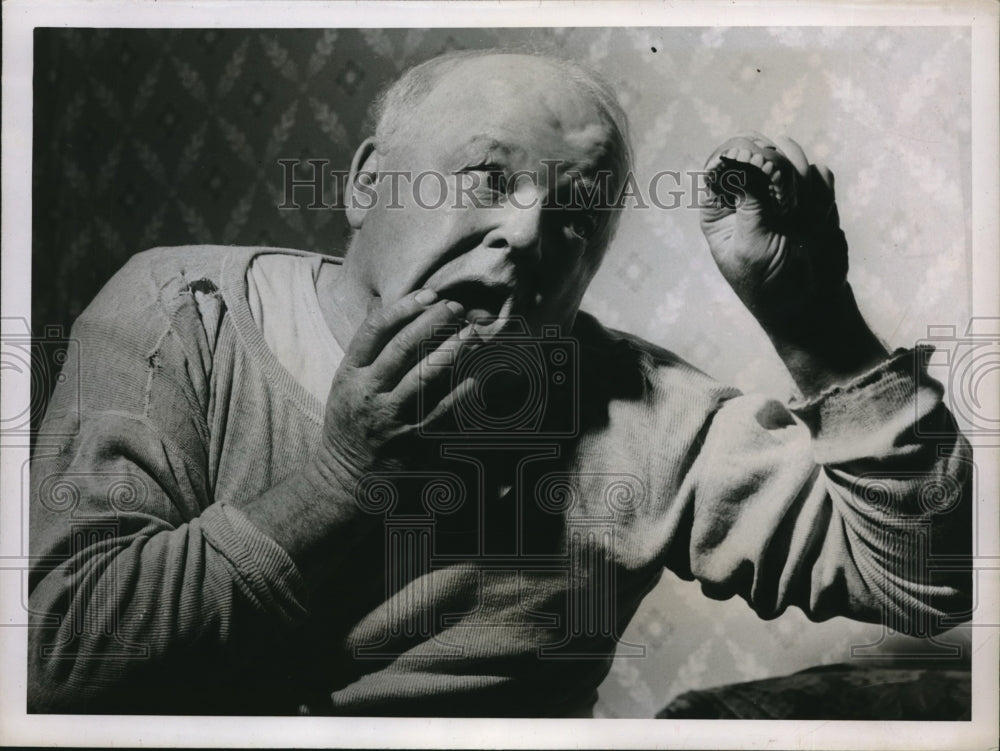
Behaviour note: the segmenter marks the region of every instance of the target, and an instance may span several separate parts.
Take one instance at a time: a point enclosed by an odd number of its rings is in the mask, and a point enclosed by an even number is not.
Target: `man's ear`
[[[351,166],[348,180],[346,202],[346,214],[350,227],[355,230],[360,229],[368,210],[374,206],[377,200],[376,190],[379,156],[374,138],[369,136],[360,146],[355,153]]]

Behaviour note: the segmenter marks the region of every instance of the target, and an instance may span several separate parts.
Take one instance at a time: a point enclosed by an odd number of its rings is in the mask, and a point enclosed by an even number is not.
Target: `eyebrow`
[[[513,155],[524,152],[523,148],[515,144],[505,141],[490,133],[480,133],[472,136],[454,152],[455,159],[463,165],[472,162],[481,163],[490,161],[509,162]],[[567,163],[560,162],[558,173],[560,187],[575,183],[589,190],[598,183],[598,177],[602,171],[600,164],[602,157],[594,161],[586,160],[581,162]]]
[[[456,156],[463,161],[469,161],[473,160],[484,161],[489,159],[495,154],[502,158],[508,158],[516,151],[521,151],[520,148],[503,141],[492,135],[483,133],[474,135],[467,140],[456,152]]]

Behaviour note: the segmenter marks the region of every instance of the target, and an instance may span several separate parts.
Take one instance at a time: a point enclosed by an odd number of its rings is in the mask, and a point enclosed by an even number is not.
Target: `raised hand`
[[[833,174],[825,167],[811,164],[799,144],[788,138],[771,139],[753,131],[728,140],[713,152],[706,165],[714,200],[701,211],[701,224],[715,261],[726,280],[763,327],[804,395],[810,396],[862,374],[887,357],[887,350],[863,321],[847,280],[847,246],[835,203]]]
[[[369,472],[403,467],[408,461],[417,461],[422,448],[420,430],[447,413],[456,400],[473,387],[471,382],[451,384],[452,367],[458,348],[476,346],[477,338],[471,326],[462,327],[463,306],[454,301],[439,299],[434,290],[424,289],[405,296],[393,304],[370,313],[354,337],[334,378],[326,408],[322,445],[316,459],[324,466],[331,481],[339,482],[345,491],[352,492],[356,482]]]
[[[835,204],[833,175],[826,167],[810,164],[800,145],[788,138],[769,139],[758,133],[752,132],[730,139],[716,149],[706,164],[714,200],[701,211],[701,224],[717,266],[739,297],[769,333],[785,336],[802,336],[819,315],[846,291],[847,247]]]

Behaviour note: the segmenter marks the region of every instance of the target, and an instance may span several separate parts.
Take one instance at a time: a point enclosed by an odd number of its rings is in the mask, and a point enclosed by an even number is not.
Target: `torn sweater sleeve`
[[[719,598],[742,595],[761,617],[772,618],[795,605],[816,621],[839,615],[880,623],[911,634],[932,634],[967,618],[971,608],[971,495],[974,465],[971,450],[942,401],[943,387],[926,374],[924,349],[899,351],[880,367],[809,402],[789,407],[766,397],[743,395],[725,401],[712,417],[688,476],[686,498],[693,522],[683,575],[699,579],[706,594]]]
[[[72,327],[80,358],[67,363],[39,433],[31,465],[31,546],[28,710],[58,712],[198,711],[204,694],[231,695],[233,710],[252,711],[251,687],[278,668],[282,644],[291,642],[306,613],[303,581],[287,553],[254,526],[234,507],[215,503],[207,465],[207,412],[214,340],[225,308],[211,280],[188,281],[181,270],[169,274],[143,253],[116,275]]]

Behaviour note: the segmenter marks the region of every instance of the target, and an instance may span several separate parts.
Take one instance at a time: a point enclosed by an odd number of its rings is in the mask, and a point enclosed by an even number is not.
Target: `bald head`
[[[554,57],[493,49],[446,53],[409,69],[376,100],[371,112],[375,127],[375,137],[380,152],[387,153],[421,132],[434,129],[436,119],[449,117],[449,112],[424,107],[428,98],[441,84],[457,75],[491,86],[499,97],[517,97],[527,84],[560,90],[571,89],[595,108],[599,119],[610,137],[610,167],[617,175],[624,176],[632,168],[632,151],[629,136],[627,118],[610,86],[595,73],[572,61]],[[460,104],[453,101],[453,110]]]

